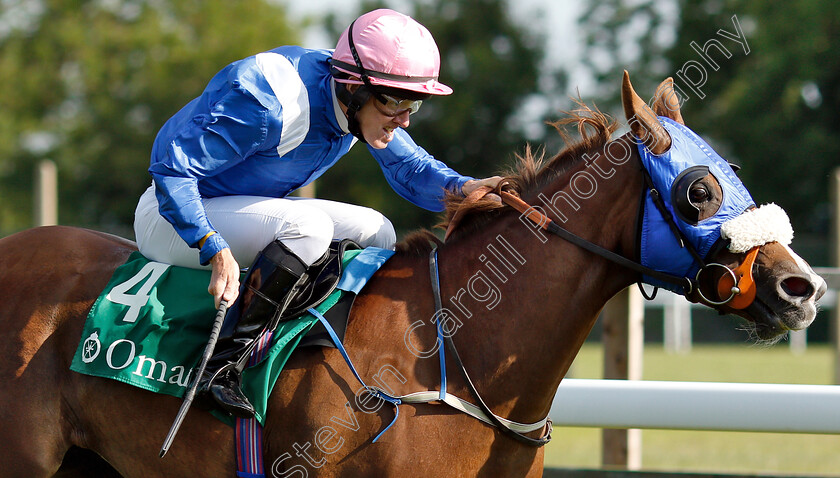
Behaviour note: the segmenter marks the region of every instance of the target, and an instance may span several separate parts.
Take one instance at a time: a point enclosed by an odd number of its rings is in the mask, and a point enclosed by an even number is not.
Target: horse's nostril
[[[780,283],[782,290],[788,295],[792,297],[809,297],[813,295],[814,289],[810,282],[800,277],[788,277]]]

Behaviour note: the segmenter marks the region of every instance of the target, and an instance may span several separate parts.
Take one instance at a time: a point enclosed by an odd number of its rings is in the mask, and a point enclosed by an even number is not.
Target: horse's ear
[[[665,153],[671,147],[671,137],[661,124],[653,111],[635,92],[630,82],[628,73],[625,69],[622,87],[622,101],[627,121],[632,131],[652,153],[659,155]]]
[[[680,104],[679,99],[674,88],[674,83],[672,78],[668,77],[657,87],[654,99],[653,110],[656,115],[667,117],[681,124],[685,124],[680,111]]]

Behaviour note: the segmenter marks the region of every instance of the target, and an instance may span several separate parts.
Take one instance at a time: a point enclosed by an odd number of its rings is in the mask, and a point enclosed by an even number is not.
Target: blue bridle
[[[641,142],[636,143],[642,163],[649,177],[650,183],[643,200],[642,222],[639,233],[639,256],[641,264],[646,267],[680,277],[695,277],[715,244],[721,237],[720,227],[723,223],[740,215],[756,204],[727,161],[720,157],[708,144],[689,128],[666,117],[659,117],[660,121],[671,137],[671,146],[668,151],[660,155],[655,155]],[[694,223],[689,222],[674,208],[672,192],[678,179],[689,171],[705,169],[717,179],[723,193],[721,206],[713,216]],[[684,290],[674,284],[645,275],[642,282],[683,294]]]

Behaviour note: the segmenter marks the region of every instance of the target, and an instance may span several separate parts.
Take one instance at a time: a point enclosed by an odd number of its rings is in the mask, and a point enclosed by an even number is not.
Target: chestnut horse
[[[526,224],[521,214],[488,196],[474,203],[449,205],[463,212],[449,239],[438,247],[439,279],[444,309],[436,310],[430,278],[428,241],[409,241],[386,263],[357,298],[346,330],[345,346],[365,381],[398,394],[439,389],[441,381],[435,320],[444,321],[486,406],[499,416],[528,424],[546,417],[556,390],[606,302],[619,291],[642,279],[642,274]],[[64,457],[69,457],[57,476],[187,477],[231,477],[234,472],[234,431],[205,411],[192,409],[167,456],[160,460],[157,453],[181,402],[174,397],[154,394],[113,381],[69,371],[87,312],[117,266],[135,249],[134,243],[101,233],[64,227],[30,229],[0,240],[0,288],[7,298],[0,312],[0,383],[1,477],[49,477],[57,473]],[[493,427],[440,403],[401,405],[398,420],[375,444],[371,440],[394,419],[394,409],[359,392],[360,386],[336,349],[308,348],[294,352],[270,397],[263,449],[269,476],[357,477],[362,476],[542,476],[543,448],[523,445]],[[533,204],[564,191],[578,208],[543,208],[567,230],[611,252],[637,261],[637,223],[645,182],[636,138],[657,155],[670,147],[670,136],[624,78],[625,112],[634,132],[611,141],[615,125],[599,112],[583,107],[566,121],[578,125],[583,138],[537,169],[539,160],[527,153],[510,181],[521,199]],[[763,340],[809,325],[816,315],[815,303],[826,285],[787,245],[771,241],[761,246],[753,265],[756,299],[737,310],[730,302],[713,305],[723,312],[735,313],[752,322]],[[686,295],[695,302],[722,302],[731,296],[703,285],[737,267],[747,255],[718,247],[704,259],[719,264]],[[688,196],[701,218],[721,203],[721,188],[709,177],[698,179],[699,189]],[[667,79],[653,106],[657,113],[683,123]],[[447,355],[448,393],[471,400],[464,378],[457,373],[451,353]],[[587,169],[597,182],[597,194],[584,195],[575,175]],[[610,147],[633,153],[622,164],[610,163]]]

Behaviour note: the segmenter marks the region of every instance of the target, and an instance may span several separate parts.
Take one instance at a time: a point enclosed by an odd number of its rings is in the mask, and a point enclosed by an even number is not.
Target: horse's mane
[[[544,147],[534,152],[529,144],[523,153],[515,155],[516,161],[513,167],[502,174],[506,182],[518,196],[527,198],[535,194],[549,183],[570,170],[581,161],[586,152],[604,147],[610,140],[612,134],[618,126],[615,120],[594,106],[590,107],[579,100],[574,100],[577,106],[574,110],[562,112],[566,117],[550,123],[558,133],[566,147],[546,162]],[[471,204],[465,204],[463,196],[448,191],[445,198],[445,215],[442,222],[435,226],[446,230],[456,211],[463,207],[462,218],[450,235],[449,240],[454,240],[478,229],[496,216],[507,207],[491,196],[479,200]],[[423,229],[410,233],[397,246],[397,252],[420,255],[429,253],[433,245],[443,244],[431,231]],[[575,141],[565,130],[570,124],[575,126],[580,138]]]

